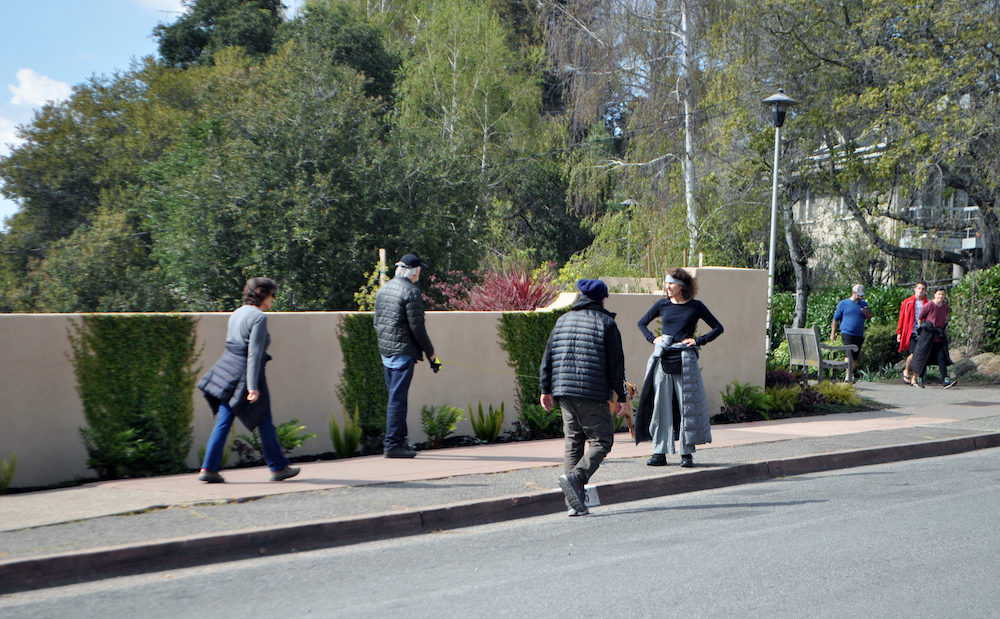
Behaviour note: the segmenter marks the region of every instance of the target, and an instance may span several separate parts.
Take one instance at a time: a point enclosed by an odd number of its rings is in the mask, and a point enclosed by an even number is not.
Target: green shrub
[[[331,439],[338,457],[344,458],[353,456],[357,452],[362,436],[362,429],[360,425],[360,413],[358,408],[355,408],[355,413],[352,420],[345,407],[343,411],[345,426],[342,433],[336,418],[335,413],[331,413],[330,432]]]
[[[865,337],[860,354],[857,370],[868,372],[876,372],[887,366],[891,366],[905,358],[906,354],[898,352],[898,343],[896,339],[896,322],[891,324],[885,323],[869,325],[865,331]]]
[[[521,420],[527,428],[530,436],[534,437],[553,436],[559,436],[563,434],[562,429],[562,414],[560,406],[553,406],[551,410],[547,411],[538,403],[524,405],[521,414]]]
[[[761,387],[736,380],[726,386],[726,392],[720,392],[723,398],[723,405],[721,409],[721,415],[725,422],[732,423],[738,423],[771,419],[768,412],[769,399]]]
[[[821,394],[825,399],[827,403],[836,405],[859,406],[863,401],[852,384],[827,381],[820,381],[811,388]]]
[[[773,297],[772,306],[772,317],[773,335],[771,343],[772,350],[785,341],[784,327],[791,326],[794,317],[795,301],[795,292],[775,292]]]
[[[963,346],[968,354],[976,354],[982,352],[1000,353],[1000,322],[997,317],[1000,316],[1000,265],[987,269],[968,273],[960,284],[951,291],[949,302],[951,310],[949,330],[950,342],[952,346]]]
[[[785,386],[767,387],[765,391],[766,400],[764,404],[764,410],[771,416],[785,416],[794,412],[799,402],[800,396],[800,387],[796,385]]]
[[[305,441],[316,437],[315,433],[305,432],[306,426],[298,426],[300,420],[292,419],[275,427],[278,440],[282,453],[286,455],[302,445]],[[232,450],[239,455],[241,464],[259,464],[265,461],[258,431],[255,427],[250,436],[240,434],[234,442]]]
[[[378,349],[372,313],[358,313],[344,316],[338,326],[338,338],[343,355],[344,365],[337,390],[338,398],[346,409],[360,411],[360,421],[363,437],[371,441],[385,433],[386,425],[386,410],[388,399],[388,390],[385,383],[384,370]]]
[[[913,293],[911,288],[872,286],[866,288],[866,294],[865,299],[874,317],[867,325],[891,324],[894,328],[898,321],[899,308],[902,301]],[[808,327],[819,325],[821,335],[828,334],[837,305],[840,301],[850,297],[852,285],[848,282],[845,286],[812,291],[808,299],[807,322]]]
[[[423,430],[428,438],[428,448],[440,448],[445,438],[454,432],[458,422],[462,419],[463,411],[458,408],[446,405],[434,407],[423,406],[421,412],[421,422]]]
[[[522,421],[530,424],[524,415],[525,407],[538,406],[540,395],[539,370],[549,336],[558,318],[569,309],[550,312],[504,313],[498,325],[501,349],[508,353],[508,364],[517,373],[516,382],[517,405]]]
[[[0,461],[0,494],[3,494],[9,486],[15,473],[17,462],[17,454],[16,452],[12,454],[9,464],[7,459]]]
[[[781,343],[770,352],[768,356],[768,360],[766,366],[768,370],[775,370],[788,368],[790,364],[790,354],[787,340],[782,339]],[[784,339],[783,331],[782,336]]]
[[[759,386],[753,385],[749,382],[745,383],[736,380],[726,386],[726,391],[722,393],[724,405],[744,405],[749,409],[757,411],[766,410],[768,404],[767,397],[763,389]]]
[[[187,471],[186,459],[192,443],[193,391],[196,377],[195,322],[192,317],[179,315],[87,315],[78,323],[74,322],[70,336],[73,352],[73,362],[87,426],[80,430],[89,455],[87,464],[104,479],[177,473]]]
[[[491,443],[495,441],[499,435],[502,429],[504,421],[504,412],[505,404],[501,403],[500,408],[495,410],[489,404],[488,414],[484,415],[483,407],[481,401],[479,401],[478,412],[478,416],[474,414],[470,403],[468,406],[469,410],[469,418],[472,425],[475,436],[481,440]]]

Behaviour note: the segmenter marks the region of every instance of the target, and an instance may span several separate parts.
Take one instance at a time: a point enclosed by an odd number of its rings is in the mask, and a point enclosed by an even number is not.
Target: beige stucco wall
[[[12,487],[47,485],[94,473],[86,468],[87,455],[78,432],[85,422],[70,359],[71,349],[67,336],[71,321],[80,315],[0,314],[0,458],[18,452],[18,466]],[[418,364],[410,392],[408,422],[411,441],[424,441],[419,418],[421,406],[447,404],[462,407],[505,403],[507,425],[516,419],[514,376],[498,343],[497,326],[501,312],[428,312],[427,330],[445,367],[434,375],[426,362]],[[319,454],[333,450],[328,430],[331,411],[341,415],[342,407],[335,395],[343,363],[336,331],[343,313],[323,312],[289,313],[269,313],[272,361],[267,368],[276,423],[296,418],[318,435],[295,454]],[[711,410],[717,411],[721,403],[720,391],[733,379],[763,385],[766,275],[764,271],[705,267],[696,271],[701,288],[699,296],[727,329],[722,337],[704,348],[701,363]],[[608,299],[607,308],[618,313],[617,320],[622,333],[628,379],[639,384],[651,348],[634,325],[659,297],[645,294],[614,294]],[[195,314],[202,370],[209,368],[223,352],[228,313]],[[201,394],[194,394],[194,446],[187,462],[195,468],[198,447],[206,443],[214,421]],[[460,422],[457,434],[473,434],[468,420]]]

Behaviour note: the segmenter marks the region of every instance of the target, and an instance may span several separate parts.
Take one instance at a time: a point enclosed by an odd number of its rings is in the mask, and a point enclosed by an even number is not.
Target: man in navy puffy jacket
[[[555,404],[559,405],[562,413],[565,438],[564,475],[559,477],[559,484],[566,496],[570,516],[586,514],[584,487],[612,447],[614,435],[614,423],[608,403],[614,393],[618,395],[617,414],[622,417],[626,411],[625,372],[621,336],[614,319],[616,315],[603,307],[609,290],[600,280],[580,280],[577,285],[583,295],[570,311],[559,318],[550,335],[540,368],[541,406],[548,411]]]

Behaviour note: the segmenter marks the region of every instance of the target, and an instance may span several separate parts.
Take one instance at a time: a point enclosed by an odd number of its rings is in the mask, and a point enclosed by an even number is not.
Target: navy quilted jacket
[[[550,335],[540,369],[540,385],[542,394],[551,394],[555,397],[569,396],[601,401],[610,400],[612,392],[616,392],[621,400],[625,399],[625,377],[624,358],[620,333],[614,319],[615,314],[609,311],[599,302],[584,297],[559,319]]]
[[[389,357],[400,355],[407,355],[417,360],[422,360],[425,352],[429,358],[434,358],[434,350],[425,328],[422,296],[419,287],[407,278],[395,277],[379,289],[376,299],[374,317],[374,322],[380,354]]]

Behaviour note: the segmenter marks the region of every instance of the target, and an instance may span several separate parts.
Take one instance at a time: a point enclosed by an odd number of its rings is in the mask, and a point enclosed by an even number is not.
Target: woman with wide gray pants
[[[635,426],[635,441],[653,440],[653,455],[646,463],[651,466],[666,466],[666,454],[676,453],[675,441],[680,441],[681,467],[692,467],[695,445],[711,442],[710,418],[698,364],[698,350],[721,335],[724,328],[703,303],[694,298],[697,292],[697,281],[683,269],[675,268],[665,278],[666,299],[659,300],[638,322],[639,329],[656,348],[647,365],[647,371],[639,401]],[[658,317],[662,320],[662,336],[655,336],[646,326]],[[704,335],[694,338],[698,320],[703,320],[712,330]]]

